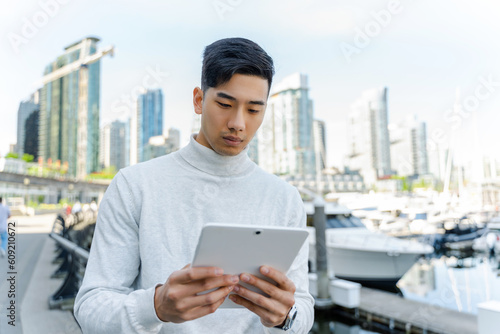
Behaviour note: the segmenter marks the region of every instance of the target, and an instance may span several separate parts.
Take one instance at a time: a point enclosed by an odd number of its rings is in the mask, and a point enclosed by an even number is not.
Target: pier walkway
[[[409,332],[409,323],[413,324],[413,327],[424,329],[431,333],[464,334],[478,334],[477,315],[463,313],[441,307],[410,300],[401,297],[387,292],[362,287],[360,297],[360,305],[359,309],[360,313],[367,313],[362,318],[369,317],[373,318],[378,316],[382,319],[393,319],[394,322],[398,322],[400,326],[395,323],[391,326],[404,328]]]
[[[31,217],[13,217],[8,221],[16,221],[16,296],[15,300],[16,306],[16,316],[15,327],[9,325],[6,313],[7,305],[12,298],[7,297],[9,288],[5,276],[7,272],[7,258],[0,258],[0,299],[0,333],[11,334],[43,334],[47,333],[58,334],[81,334],[81,331],[71,311],[49,310],[48,299],[62,285],[63,279],[50,279],[51,274],[57,269],[58,265],[51,264],[55,254],[55,243],[49,236],[56,214],[48,214]]]

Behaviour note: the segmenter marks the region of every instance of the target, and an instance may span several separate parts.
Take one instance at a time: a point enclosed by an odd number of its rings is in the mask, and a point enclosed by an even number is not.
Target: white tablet
[[[242,273],[248,273],[267,280],[276,285],[276,283],[260,274],[259,270],[262,265],[270,266],[286,274],[308,236],[308,231],[304,229],[266,226],[220,224],[210,223],[203,227],[191,267],[215,266],[222,268],[225,274],[238,275]],[[221,307],[226,308],[243,307],[234,303],[227,297]],[[239,284],[259,293],[264,294],[261,290],[241,282]]]

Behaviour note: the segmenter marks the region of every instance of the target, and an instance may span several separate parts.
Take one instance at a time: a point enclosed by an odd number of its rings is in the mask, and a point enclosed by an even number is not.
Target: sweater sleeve
[[[287,275],[294,283],[296,287],[295,298],[295,303],[297,310],[297,316],[291,329],[285,332],[281,329],[275,328],[265,328],[266,334],[294,333],[301,334],[309,332],[313,325],[314,319],[314,299],[309,292],[308,261],[309,245],[306,239],[297,257],[294,261]],[[305,209],[299,193],[296,191],[293,200],[291,216],[289,220],[289,227],[297,227],[306,228],[307,217]]]
[[[139,232],[138,219],[128,183],[120,171],[114,179],[108,188],[101,203],[98,218],[83,282],[75,301],[74,313],[84,333],[157,333],[161,330],[162,322],[157,316],[154,307],[155,286],[145,289],[134,289],[134,284],[139,274],[140,263],[139,248]]]

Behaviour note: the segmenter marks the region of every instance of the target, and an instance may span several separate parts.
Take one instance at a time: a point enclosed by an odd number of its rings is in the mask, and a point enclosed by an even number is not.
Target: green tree
[[[23,160],[27,162],[32,162],[34,160],[34,156],[26,153],[24,153],[22,157],[22,161]]]
[[[19,157],[17,153],[13,152],[10,152],[6,154],[5,158],[19,159],[17,158]]]

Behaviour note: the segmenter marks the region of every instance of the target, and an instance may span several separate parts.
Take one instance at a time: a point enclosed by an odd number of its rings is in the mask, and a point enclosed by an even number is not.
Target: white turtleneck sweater
[[[180,333],[184,334],[205,333],[229,334],[250,333],[285,333],[282,329],[264,327],[257,316],[246,309],[218,309],[215,313],[182,324],[164,323],[157,317],[154,307],[155,286],[166,281],[171,273],[191,263],[203,225],[209,222],[299,227],[306,227],[306,214],[299,194],[296,189],[277,177],[262,170],[247,157],[247,149],[235,156],[222,156],[195,141],[194,135],[187,146],[174,153],[133,166],[121,170],[112,181],[101,203],[92,245],[84,279],[75,302],[75,316],[85,333]],[[286,333],[308,334],[313,322],[313,299],[308,291],[308,278],[307,274],[308,246],[306,242],[287,275],[296,285],[295,297],[298,315],[292,329]]]

